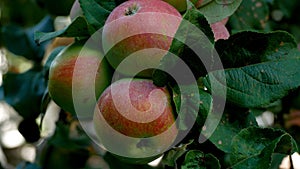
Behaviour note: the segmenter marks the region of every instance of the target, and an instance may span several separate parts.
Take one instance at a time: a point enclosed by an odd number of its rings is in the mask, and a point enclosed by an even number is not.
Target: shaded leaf
[[[118,158],[109,152],[107,152],[103,157],[103,158],[108,165],[110,169],[121,169],[119,168],[126,169],[152,169],[154,168],[146,164],[142,165],[136,165],[124,162]]]
[[[192,127],[197,118],[200,105],[200,99],[202,91],[200,90],[199,92],[198,86],[188,85],[182,86],[184,85],[179,85],[181,86],[176,86],[172,88],[173,95],[173,99],[175,106],[176,111],[178,115],[179,121],[179,129],[184,130],[186,130]],[[207,112],[202,112],[205,113]]]
[[[234,136],[238,134],[242,129],[252,126],[257,126],[257,123],[255,117],[252,113],[249,113],[247,109],[245,109],[234,106],[231,105],[226,107],[224,112],[222,118],[217,127],[209,139],[217,148],[227,153],[231,152],[231,142]],[[202,132],[205,134],[205,131]]]
[[[42,129],[42,126],[43,122],[48,106],[51,101],[51,98],[49,94],[48,88],[47,88],[44,93],[42,98],[41,105],[40,110],[41,108],[40,112],[41,110],[41,116],[39,128]]]
[[[193,143],[193,140],[190,140],[190,142],[179,146],[180,147],[175,147],[170,150],[164,154],[162,161],[162,164],[165,165],[172,167],[178,168],[177,167],[177,160],[181,157],[188,151],[187,146],[188,146]]]
[[[228,40],[221,40],[216,42],[215,47],[223,63],[225,68],[235,68],[249,65],[263,62],[281,59],[297,56],[300,52],[296,50],[297,45],[292,35],[286,32],[282,31],[278,31],[266,33],[262,33],[246,31],[232,35]]]
[[[177,76],[188,84],[189,83],[200,76],[205,74],[206,70],[202,62],[203,61],[209,62],[213,60],[212,57],[212,51],[214,39],[214,36],[209,24],[202,14],[198,11],[194,8],[187,10],[183,17],[183,21],[180,25],[175,35],[168,53],[162,59],[158,69],[154,71],[153,76],[154,83],[159,86],[164,86],[171,79],[167,74],[162,71],[164,71]],[[186,66],[192,71],[194,75],[190,76],[189,72],[183,70]]]
[[[4,90],[3,86],[0,86],[0,100],[4,100]]]
[[[41,167],[34,163],[27,162],[23,162],[19,164],[18,164],[16,168],[17,169],[41,169]]]
[[[222,2],[223,3],[218,3],[218,0],[214,0],[216,1],[211,1],[211,2],[199,8],[199,10],[207,19],[209,23],[214,23],[226,18],[230,16],[236,11],[240,4],[241,4],[242,0],[233,0],[235,1],[229,0],[221,0]]]
[[[297,12],[299,5],[300,5],[298,0],[290,0],[286,2],[279,0],[274,0],[273,5],[275,7],[276,7],[281,10],[286,18],[290,18],[294,15],[296,14],[297,16],[298,10]]]
[[[221,166],[218,159],[215,156],[211,154],[205,154],[202,152],[198,150],[191,150],[189,151],[188,151],[185,157],[185,159],[181,167],[183,169],[220,169],[221,167]]]
[[[69,25],[63,29],[53,32],[43,32],[39,31],[35,32],[34,36],[34,40],[39,44],[45,41],[52,39],[56,37],[88,37],[90,34],[90,29],[85,18],[80,16],[81,17],[78,17]]]
[[[262,108],[266,107],[270,104],[279,99],[287,95],[290,90],[295,89],[300,86],[300,69],[298,69],[300,66],[300,54],[298,58],[287,59],[283,59],[276,61],[271,61],[252,65],[239,68],[225,70],[226,80],[227,84],[221,83],[219,79],[223,77],[222,70],[212,72],[204,79],[209,89],[212,82],[215,88],[216,91],[227,89],[227,95],[226,99],[231,102],[236,104],[242,107],[255,108]]]
[[[66,46],[60,46],[56,48],[52,50],[52,51],[48,57],[45,64],[44,63],[43,71],[45,75],[45,78],[48,79],[49,70],[52,63],[52,62],[56,57],[65,47]]]
[[[88,136],[84,133],[79,133],[79,135],[75,137],[71,137],[70,131],[71,133],[70,126],[66,125],[61,122],[57,122],[59,123],[56,123],[56,129],[54,134],[49,140],[49,144],[53,145],[56,147],[67,148],[65,149],[73,150],[85,148],[89,146],[90,144],[90,140]],[[73,129],[71,130],[81,130],[77,128]],[[71,132],[75,132],[77,131],[73,131]]]
[[[265,0],[261,0],[251,1],[247,0],[249,1],[243,1],[237,10],[230,18],[229,23],[233,30],[233,31],[248,30],[267,30],[269,27],[268,23],[269,17],[269,8]]]
[[[33,143],[39,140],[40,138],[40,131],[38,125],[35,120],[36,119],[23,119],[25,120],[21,121],[18,127],[18,130],[22,135],[28,143]]]
[[[1,31],[3,35],[2,39],[7,49],[14,53],[14,54],[26,57],[28,59],[36,61],[41,61],[44,55],[46,47],[48,44],[48,42],[40,43],[42,44],[37,45],[34,40],[34,32],[37,31],[54,31],[53,20],[50,16],[47,16],[35,26],[27,29],[14,25],[9,25],[2,27]]]
[[[93,26],[94,30],[95,31],[96,31],[102,27],[104,26],[106,19],[109,16],[110,12],[110,11],[106,9],[95,1],[96,0],[88,0],[90,1],[83,0],[79,0],[81,7],[85,17],[88,23]],[[108,7],[112,8],[112,4],[109,4],[108,3],[108,1],[104,1],[103,3],[102,1],[102,6],[104,4],[109,5]],[[101,3],[101,2],[100,0],[99,3]],[[110,2],[112,3],[114,1]]]
[[[40,70],[40,68],[33,68],[24,73],[20,74],[10,73],[6,74],[4,78],[3,85],[5,100],[10,105],[25,119],[29,118],[33,119],[37,117],[40,113],[40,106],[43,95],[47,85],[46,79],[45,81],[43,74]]]
[[[240,169],[249,168],[264,169],[270,167],[272,154],[275,153],[290,154],[297,151],[297,147],[296,143],[292,137],[284,131],[276,129],[266,128],[250,127],[243,130],[237,135],[233,138],[232,143],[232,148],[230,156],[231,164],[231,168],[242,168]]]

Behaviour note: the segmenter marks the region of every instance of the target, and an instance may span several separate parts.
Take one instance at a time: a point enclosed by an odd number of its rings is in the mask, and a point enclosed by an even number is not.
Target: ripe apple
[[[113,83],[103,92],[98,101],[98,106],[95,111],[94,116],[94,127],[101,144],[110,152],[116,155],[121,160],[132,163],[148,163],[156,158],[169,148],[174,142],[178,131],[176,125],[170,98],[170,94],[165,87],[156,87],[150,79],[130,79],[124,78]]]
[[[136,73],[140,72],[139,75],[143,77],[149,77],[153,74],[151,68],[157,68],[161,59],[167,52],[170,47],[174,36],[181,22],[182,18],[179,12],[171,5],[161,0],[131,0],[123,3],[115,8],[108,17],[104,26],[102,37],[103,43],[102,45],[108,61],[115,70],[121,62],[130,55],[132,56],[131,62],[126,65],[125,68],[117,71],[126,75],[136,75]],[[162,50],[148,50],[135,55],[131,55],[138,51],[143,51],[143,49],[152,49],[154,48]],[[145,71],[139,71],[147,68],[150,68]]]
[[[83,42],[75,42],[64,49],[59,53],[53,61],[50,67],[49,74],[49,80],[48,84],[49,94],[56,104],[60,106],[64,110],[74,114],[75,113],[74,100],[79,106],[87,108],[87,112],[89,107],[92,113],[99,96],[110,83],[111,75],[111,71],[108,63],[103,59],[103,55],[99,52],[91,48],[83,49]],[[95,86],[95,91],[90,91],[93,89],[92,86]],[[74,91],[76,91],[76,95],[74,95]]]
[[[187,0],[163,0],[166,2],[170,4],[176,8],[179,12],[183,12],[187,10]],[[194,7],[199,8],[203,0],[189,0],[196,6]]]

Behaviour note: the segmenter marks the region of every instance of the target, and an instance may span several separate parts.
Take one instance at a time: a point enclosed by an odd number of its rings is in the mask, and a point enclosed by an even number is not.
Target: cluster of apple
[[[116,7],[111,13],[107,19],[104,27],[103,26],[101,42],[104,53],[97,50],[92,47],[84,47],[84,42],[75,42],[60,52],[52,63],[49,74],[49,93],[52,99],[64,110],[80,116],[93,113],[95,129],[101,143],[109,151],[126,160],[135,159],[130,162],[139,163],[144,163],[152,160],[167,150],[174,142],[177,136],[178,130],[175,123],[176,120],[175,113],[171,105],[171,95],[166,87],[156,87],[151,79],[153,70],[158,67],[160,61],[170,48],[173,39],[182,19],[180,12],[186,9],[187,4],[185,0],[129,0]],[[112,76],[114,71],[120,74],[122,78],[112,83]],[[194,3],[199,6],[202,1],[195,1]]]

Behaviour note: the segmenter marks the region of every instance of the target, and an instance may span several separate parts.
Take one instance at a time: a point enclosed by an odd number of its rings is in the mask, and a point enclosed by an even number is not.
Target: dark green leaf
[[[252,113],[249,113],[247,109],[240,108],[235,106],[227,106],[223,114],[222,118],[217,127],[209,139],[217,148],[227,153],[231,152],[231,142],[233,137],[238,134],[241,130],[250,126],[257,126],[257,123],[255,117]],[[205,134],[205,131],[203,131],[203,134]]]
[[[70,126],[66,125],[61,122],[57,122],[59,123],[56,123],[56,129],[54,134],[49,140],[49,144],[53,145],[56,147],[65,148],[71,150],[73,150],[85,148],[90,145],[90,140],[88,136],[84,133],[80,133],[79,135],[75,137],[71,137],[70,130]],[[78,128],[77,130],[78,130],[82,130]],[[78,131],[74,131],[72,132],[76,132]],[[76,130],[77,129],[74,129],[72,130]]]
[[[146,164],[144,165],[136,165],[128,163],[125,162],[121,160],[109,152],[107,152],[103,157],[103,158],[108,165],[110,169],[152,169],[154,168]]]
[[[193,124],[197,118],[198,112],[199,111],[201,92],[199,92],[198,86],[188,85],[190,86],[184,85],[179,85],[181,86],[176,86],[172,88],[173,95],[173,99],[175,106],[176,111],[178,115],[179,121],[179,128],[182,130],[186,130],[192,127]]]
[[[280,0],[274,0],[274,4],[273,2],[274,7],[277,7],[282,13],[283,11],[283,13],[286,18],[290,18],[294,15],[298,13],[298,10],[297,12],[299,5],[300,5],[298,0],[290,0],[285,2]]]
[[[297,45],[293,37],[289,33],[281,31],[277,31],[268,33],[262,33],[246,31],[232,35],[228,40],[220,40],[216,42],[215,47],[220,57],[225,68],[236,68],[253,64],[292,57],[296,55],[300,56],[300,52],[296,50]]]
[[[90,36],[90,29],[85,18],[80,16],[81,17],[78,17],[69,25],[63,29],[53,32],[47,32],[49,33],[39,31],[35,32],[34,37],[35,41],[39,44],[45,41],[52,39],[56,37],[86,37]]]
[[[39,156],[38,160],[40,167],[41,165],[43,169],[78,169],[82,169],[85,165],[90,155],[90,152],[85,148],[70,149],[69,147],[57,147],[48,142],[45,142],[45,145],[42,150],[42,154]]]
[[[88,23],[93,26],[94,30],[96,31],[104,26],[106,19],[109,16],[110,12],[110,11],[106,9],[95,1],[96,0],[88,0],[90,1],[83,0],[79,0],[79,1],[85,17],[86,17]],[[104,4],[107,4],[107,0],[106,3]]]
[[[272,155],[272,161],[270,167],[270,169],[276,169],[280,168],[280,166],[282,162],[282,160],[288,155],[283,154],[275,153]]]
[[[105,9],[109,11],[112,11],[117,5],[115,1],[111,0],[95,0],[97,3]]]
[[[56,57],[65,47],[66,46],[60,46],[56,48],[52,50],[52,51],[48,57],[45,64],[43,68],[43,70],[45,74],[46,79],[48,79],[48,75],[50,67],[52,62]]]
[[[39,140],[40,138],[40,132],[39,127],[35,120],[36,119],[23,119],[25,120],[21,121],[18,127],[18,130],[22,135],[28,143],[33,143]]]
[[[162,161],[162,164],[165,165],[172,167],[178,168],[177,167],[177,160],[181,157],[188,151],[187,146],[190,146],[188,145],[192,144],[193,140],[192,139],[189,143],[178,146],[180,147],[175,147],[170,150],[164,154]]]
[[[191,150],[186,154],[184,162],[181,167],[183,169],[220,169],[221,167],[219,161],[214,155],[210,154],[205,154],[202,152],[198,150]]]
[[[296,151],[297,151],[297,147],[296,143],[292,137],[284,131],[268,128],[249,127],[249,128],[243,130],[237,135],[233,138],[232,143],[232,148],[230,156],[231,166],[230,168],[239,169],[249,168],[262,169],[269,168],[271,163],[273,153],[291,154]]]
[[[207,19],[209,23],[214,23],[220,21],[225,18],[230,16],[231,15],[236,11],[240,4],[241,4],[242,0],[233,0],[235,1],[229,0],[222,0],[223,3],[218,3],[218,0],[213,0],[215,1],[212,1],[206,5],[203,6],[199,8],[199,11],[204,14],[204,15]]]
[[[200,97],[200,105],[198,114],[197,119],[197,123],[200,128],[202,128],[205,123],[205,122],[207,119],[208,115],[212,113],[213,105],[213,99],[211,95],[205,91],[201,89],[199,89]]]
[[[41,169],[41,167],[36,164],[28,162],[23,162],[19,164],[18,164],[16,168],[17,169]]]
[[[3,86],[0,86],[0,100],[4,100],[4,91]]]
[[[248,30],[265,30],[268,28],[269,10],[267,3],[263,0],[249,1],[250,0],[246,1],[243,1],[240,6],[237,10],[230,18],[229,23],[233,30],[233,31]]]
[[[205,74],[206,70],[202,62],[204,60],[208,66],[211,60],[212,62],[212,53],[214,38],[214,36],[209,25],[207,21],[201,13],[195,9],[190,9],[184,14],[183,19],[176,33],[171,46],[167,55],[163,57],[160,64],[158,70],[154,71],[153,78],[155,84],[159,86],[164,86],[171,79],[166,79],[168,76],[163,71],[167,72],[172,75],[172,73],[183,79],[188,83],[195,78],[198,79],[198,77]],[[188,68],[194,73],[191,78],[188,73],[182,69],[184,66],[188,66]],[[179,58],[186,63],[179,62]]]
[[[298,58],[283,59],[276,61],[271,61],[253,65],[247,66],[241,68],[229,69],[225,70],[225,73],[227,84],[221,83],[219,79],[223,77],[222,70],[209,73],[209,74],[205,79],[209,89],[212,82],[215,87],[215,91],[227,89],[227,100],[243,107],[254,108],[262,108],[266,107],[270,104],[279,99],[287,95],[290,90],[295,89],[300,86],[300,54]]]
[[[47,88],[44,93],[42,99],[41,106],[40,110],[41,108],[41,118],[39,128],[42,129],[42,126],[45,115],[49,104],[51,102],[51,98],[49,94],[48,88]]]
[[[9,104],[24,118],[36,118],[40,113],[40,106],[43,95],[47,85],[47,83],[42,73],[39,68],[34,68],[24,73],[20,74],[9,73],[5,75],[3,82],[5,101]]]
[[[17,55],[23,56],[29,59],[36,61],[41,61],[44,55],[45,49],[48,44],[48,43],[45,42],[38,45],[35,43],[34,38],[34,32],[37,31],[52,31],[54,30],[53,23],[53,19],[49,16],[47,16],[35,26],[27,29],[14,25],[9,25],[2,27],[2,34],[6,36],[1,37],[3,41],[8,50]]]

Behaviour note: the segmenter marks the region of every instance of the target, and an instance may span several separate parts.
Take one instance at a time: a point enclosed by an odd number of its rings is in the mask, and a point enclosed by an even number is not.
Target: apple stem
[[[136,3],[126,9],[125,11],[125,15],[127,16],[134,15],[136,12],[137,14],[138,9],[139,11],[139,7]]]

